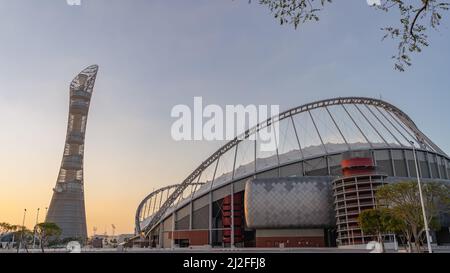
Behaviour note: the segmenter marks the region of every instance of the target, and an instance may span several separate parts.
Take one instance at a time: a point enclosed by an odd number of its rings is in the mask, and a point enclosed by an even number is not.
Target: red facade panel
[[[206,230],[191,230],[189,231],[178,231],[168,232],[168,238],[171,239],[185,239],[189,240],[189,245],[206,245],[209,243],[208,240],[208,231]]]

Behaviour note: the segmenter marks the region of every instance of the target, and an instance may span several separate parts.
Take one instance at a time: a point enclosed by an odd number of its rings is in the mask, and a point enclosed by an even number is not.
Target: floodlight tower
[[[89,106],[98,69],[98,65],[91,65],[79,73],[73,80],[70,85],[70,96],[68,122],[64,152],[59,173],[56,184],[53,190],[53,194],[46,218],[46,222],[55,222],[62,230],[61,238],[77,238],[85,242],[87,236],[86,217],[85,213],[84,192],[83,164],[84,146],[86,128]]]

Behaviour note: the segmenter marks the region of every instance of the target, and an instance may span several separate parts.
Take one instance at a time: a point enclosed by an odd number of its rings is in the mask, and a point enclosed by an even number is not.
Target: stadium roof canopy
[[[340,154],[348,151],[393,148],[411,149],[413,144],[416,149],[436,153],[448,158],[446,154],[424,134],[420,131],[412,120],[402,111],[393,105],[382,100],[362,97],[342,97],[318,101],[290,109],[259,124],[233,139],[220,148],[203,162],[181,183],[161,189],[150,194],[141,202],[136,213],[136,232],[149,231],[170,211],[182,200],[199,196],[211,190],[213,186],[221,185],[290,163],[336,154]],[[274,126],[276,124],[280,130],[271,130],[278,143],[277,149],[271,152],[261,152],[259,139],[249,140],[250,136],[258,133],[261,129]]]

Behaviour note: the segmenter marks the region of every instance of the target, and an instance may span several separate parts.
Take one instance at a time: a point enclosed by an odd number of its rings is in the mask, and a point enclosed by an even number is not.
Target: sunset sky
[[[413,59],[413,66],[404,73],[394,71],[391,55],[395,54],[396,44],[389,40],[382,42],[382,27],[399,19],[371,8],[363,0],[337,1],[327,7],[318,23],[309,24],[295,31],[292,26],[280,26],[267,9],[254,1],[250,4],[245,0],[181,0],[177,1],[153,0],[82,0],[82,6],[68,6],[65,0],[0,0],[0,222],[21,223],[24,207],[28,210],[26,225],[34,226],[37,208],[45,209],[49,204],[60,165],[66,131],[70,80],[86,66],[97,63],[100,67],[91,103],[87,128],[85,155],[85,191],[88,232],[112,233],[111,224],[117,226],[116,233],[133,233],[135,208],[149,192],[162,186],[181,182],[196,166],[220,146],[220,142],[194,141],[177,142],[171,139],[170,129],[174,120],[169,114],[175,104],[193,105],[193,96],[202,96],[204,104],[279,104],[282,110],[320,99],[341,96],[365,96],[382,98],[404,110],[429,137],[446,152],[450,154],[450,125],[447,120],[450,100],[450,41],[449,20],[444,18],[439,32],[430,31],[431,45]]]

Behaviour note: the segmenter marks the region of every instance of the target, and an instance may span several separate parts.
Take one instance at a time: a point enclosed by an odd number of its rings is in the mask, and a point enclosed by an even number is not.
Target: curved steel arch
[[[138,207],[136,211],[135,218],[135,229],[136,234],[140,234],[141,233],[140,220],[140,216],[143,208],[147,201],[161,193],[164,193],[165,191],[169,191],[173,188],[176,188],[180,186],[180,184],[176,184],[172,185],[169,185],[152,192],[145,197],[141,202]],[[195,182],[197,183],[192,183],[189,185],[202,185],[205,183],[201,183]]]
[[[283,112],[276,116],[270,118],[245,131],[224,145],[199,165],[175,190],[167,199],[144,229],[147,235],[160,220],[166,212],[178,198],[189,185],[193,183],[198,176],[217,159],[222,155],[237,145],[241,141],[258,132],[262,129],[274,123],[298,114],[319,108],[323,108],[328,106],[350,104],[357,104],[370,105],[382,108],[393,114],[409,128],[413,132],[421,147],[425,149],[428,147],[439,153],[448,157],[445,153],[424,134],[418,128],[409,116],[397,107],[389,103],[382,100],[364,97],[339,97],[337,98],[327,99],[313,102],[296,107]]]

